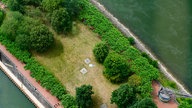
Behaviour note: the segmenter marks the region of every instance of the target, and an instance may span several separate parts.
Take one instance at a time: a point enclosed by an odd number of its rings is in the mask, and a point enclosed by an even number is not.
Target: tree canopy
[[[127,108],[135,103],[136,99],[134,88],[128,85],[128,84],[124,84],[119,87],[119,88],[112,92],[111,103],[115,103],[118,107],[119,108]]]
[[[51,18],[51,24],[54,30],[58,33],[66,33],[71,31],[72,27],[72,21],[67,11],[65,11],[67,10],[63,8],[59,8],[58,10],[53,11]]]
[[[127,80],[128,76],[132,73],[131,72],[129,68],[129,66],[126,59],[122,56],[114,52],[110,53],[109,53],[104,62],[105,70],[104,69],[104,74],[111,82],[116,83],[122,82],[126,80]]]
[[[155,104],[151,98],[145,98],[141,100],[136,102],[133,107],[130,108],[157,108],[156,104]]]
[[[76,101],[79,107],[82,108],[88,108],[93,104],[92,100],[91,95],[95,93],[92,91],[92,86],[90,85],[82,85],[81,87],[77,87],[76,90]]]
[[[10,40],[15,41],[15,39],[17,35],[17,30],[19,26],[23,20],[23,15],[20,13],[16,11],[15,12],[11,12],[7,13],[5,20],[4,20],[2,25],[1,26],[0,32],[4,35],[8,37]]]
[[[42,0],[42,6],[45,11],[49,12],[53,12],[53,11],[58,9],[64,6],[65,4],[65,0]]]
[[[77,106],[75,98],[69,94],[65,94],[67,95],[63,95],[62,100],[62,105],[66,108],[78,108],[78,106]]]
[[[109,49],[106,43],[105,42],[101,42],[101,43],[96,44],[93,50],[93,53],[96,59],[99,63],[103,63],[109,52]]]
[[[43,52],[47,50],[51,47],[52,44],[53,46],[54,40],[53,35],[46,26],[42,25],[38,26],[37,26],[31,29],[30,36],[31,44],[31,48],[37,51],[38,52]]]

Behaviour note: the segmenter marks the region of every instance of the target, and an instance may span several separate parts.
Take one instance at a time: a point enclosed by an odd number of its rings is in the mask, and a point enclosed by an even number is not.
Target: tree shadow
[[[60,56],[60,53],[61,55],[64,51],[63,45],[61,41],[60,40],[55,38],[54,43],[50,48],[49,50],[43,53],[39,54],[39,56],[43,56],[47,58],[55,57]]]

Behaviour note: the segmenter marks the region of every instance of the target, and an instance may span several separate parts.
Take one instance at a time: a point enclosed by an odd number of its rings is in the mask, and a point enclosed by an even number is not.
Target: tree
[[[128,78],[128,84],[132,86],[135,86],[136,87],[141,85],[141,77],[135,74],[131,76]]]
[[[142,99],[142,100],[135,103],[135,105],[131,108],[157,108],[156,104],[155,104],[151,98],[146,98]]]
[[[19,46],[22,50],[29,50],[31,48],[30,44],[31,46],[30,42],[31,43],[28,35],[23,34],[20,34],[16,37],[15,41]]]
[[[67,95],[63,95],[62,100],[62,105],[66,108],[78,108],[78,106],[77,106],[75,98],[69,94],[65,94]]]
[[[5,20],[4,19],[2,26],[1,24],[0,32],[4,35],[8,37],[8,39],[12,40],[10,41],[15,41],[16,35],[17,35],[17,31],[19,26],[23,20],[23,15],[21,13],[14,11],[16,12],[7,12],[7,14]]]
[[[10,10],[14,11],[18,11],[22,13],[24,13],[24,8],[22,4],[20,3],[24,3],[19,0],[8,0],[8,4],[7,2],[9,9],[10,7]]]
[[[49,12],[53,12],[53,11],[62,7],[65,5],[65,0],[42,0],[42,6],[45,11]]]
[[[80,2],[79,4],[80,0],[65,0],[65,6],[67,10],[68,14],[69,12],[70,17],[74,18],[78,18],[76,17],[79,15],[80,9]]]
[[[109,49],[106,43],[104,42],[103,42],[96,44],[96,45],[93,50],[93,53],[96,59],[99,63],[103,63],[109,52]]]
[[[88,108],[89,107],[93,104],[92,100],[91,95],[95,93],[92,91],[92,86],[90,85],[82,85],[81,87],[77,87],[76,90],[76,101],[77,103],[80,108]]]
[[[115,103],[118,107],[119,108],[127,108],[132,105],[133,105],[133,104],[136,100],[134,89],[134,88],[128,85],[128,84],[124,84],[119,87],[119,88],[112,92],[111,103]]]
[[[65,11],[67,10],[63,8],[59,8],[58,10],[53,11],[51,18],[51,24],[53,28],[57,33],[62,33],[60,32],[66,33],[71,31],[72,27],[72,21],[67,11]]]
[[[103,72],[107,79],[108,78],[111,82],[116,83],[122,82],[126,80],[127,80],[127,78],[131,73],[130,68],[129,70],[129,66],[126,59],[122,56],[114,52],[113,53],[109,53],[104,62],[105,69],[104,72]]]
[[[43,52],[47,50],[48,50],[48,47],[49,49],[52,44],[53,46],[54,40],[53,35],[46,26],[42,25],[38,26],[37,26],[31,29],[30,35],[31,47],[33,49],[37,51],[38,52]]]

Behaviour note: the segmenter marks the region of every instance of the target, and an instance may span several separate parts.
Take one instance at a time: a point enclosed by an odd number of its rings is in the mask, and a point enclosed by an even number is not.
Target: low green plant
[[[96,59],[99,63],[103,63],[109,52],[109,49],[106,43],[105,42],[101,42],[101,43],[96,44],[93,50],[93,53]]]

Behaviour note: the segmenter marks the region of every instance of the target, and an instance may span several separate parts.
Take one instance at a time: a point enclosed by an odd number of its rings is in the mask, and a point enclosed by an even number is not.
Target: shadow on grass
[[[55,38],[54,44],[53,44],[49,50],[43,53],[39,54],[39,56],[43,56],[47,58],[55,57],[60,56],[60,53],[61,55],[64,51],[63,46],[60,40]]]

